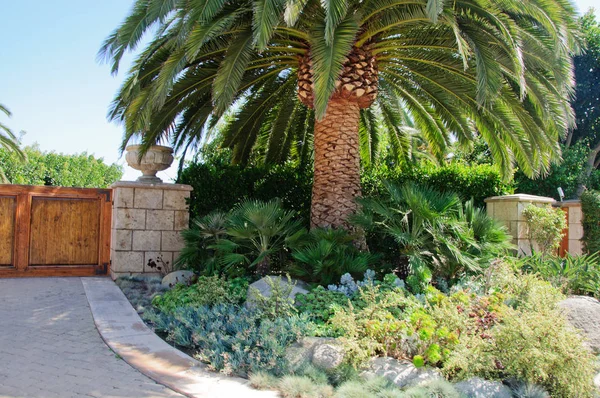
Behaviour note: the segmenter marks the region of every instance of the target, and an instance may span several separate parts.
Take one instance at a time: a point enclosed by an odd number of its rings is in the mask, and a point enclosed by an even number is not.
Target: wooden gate
[[[112,196],[112,191],[108,189],[97,189],[12,185],[0,185],[0,277],[47,276],[79,276],[104,275],[108,273],[110,261],[110,243]]]

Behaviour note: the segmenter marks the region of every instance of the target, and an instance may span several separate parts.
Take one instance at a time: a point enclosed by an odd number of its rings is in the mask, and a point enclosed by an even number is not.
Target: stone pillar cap
[[[112,188],[133,188],[154,189],[171,190],[188,191],[192,191],[193,187],[189,185],[183,184],[162,183],[158,183],[152,184],[135,181],[118,181],[109,186]]]
[[[551,204],[555,202],[555,199],[549,197],[545,197],[527,194],[514,194],[510,195],[507,195],[490,197],[485,199],[484,202],[490,202],[509,201],[520,202],[543,203],[547,203]]]

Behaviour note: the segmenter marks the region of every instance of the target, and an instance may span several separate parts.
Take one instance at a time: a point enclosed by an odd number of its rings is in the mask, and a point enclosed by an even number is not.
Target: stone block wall
[[[561,208],[566,211],[568,227],[566,251],[573,255],[579,255],[583,253],[583,247],[581,239],[583,238],[583,227],[582,223],[583,215],[581,207],[581,202],[578,200],[568,200],[560,203]]]
[[[172,265],[183,245],[183,241],[180,235],[181,230],[188,228],[189,218],[188,201],[192,186],[177,184],[148,184],[121,181],[112,185],[113,193],[113,218],[111,248],[111,276],[115,278],[120,275],[151,273],[156,272],[148,266],[150,260],[156,261],[158,257]]]
[[[512,237],[512,242],[517,248],[519,255],[531,255],[531,247],[527,235],[527,224],[522,214],[523,210],[528,206],[532,204],[538,206],[547,206],[556,203],[553,198],[522,194],[498,196],[485,199],[487,210],[487,214],[504,224],[507,228]]]
[[[550,205],[561,208],[566,212],[568,228],[561,249],[573,255],[579,255],[583,253],[581,239],[583,235],[581,204],[579,200],[572,200],[561,202],[556,202],[553,198],[522,194],[515,194],[488,198],[485,200],[487,207],[487,214],[504,224],[507,228],[512,237],[512,243],[517,247],[519,255],[531,255],[531,250],[530,243],[527,236],[527,224],[522,214],[523,210],[530,204],[538,206],[546,206]]]

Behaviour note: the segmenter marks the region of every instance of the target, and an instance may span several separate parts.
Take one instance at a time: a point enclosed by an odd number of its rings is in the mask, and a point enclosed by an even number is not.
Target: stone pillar
[[[582,240],[583,236],[582,213],[580,200],[568,200],[560,203],[561,208],[566,211],[568,227],[568,231],[567,238],[568,236],[567,252],[573,255],[580,255],[583,253]]]
[[[556,201],[552,198],[548,197],[543,197],[525,194],[508,195],[492,197],[485,199],[487,207],[487,214],[505,225],[512,237],[512,243],[517,247],[519,255],[531,255],[531,249],[527,234],[527,224],[522,214],[523,210],[529,205],[544,206],[554,205]]]
[[[192,187],[187,185],[175,184],[145,184],[136,182],[120,181],[112,184],[113,194],[113,210],[111,252],[111,275],[113,279],[121,275],[143,274],[156,272],[147,265],[150,260],[156,261],[158,257],[172,265],[184,244],[179,231],[188,228],[189,218],[188,201]]]

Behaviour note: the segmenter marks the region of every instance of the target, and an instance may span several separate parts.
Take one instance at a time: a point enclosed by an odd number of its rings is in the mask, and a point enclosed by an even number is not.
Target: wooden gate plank
[[[15,221],[16,197],[4,196],[0,196],[0,266],[9,266],[13,265],[13,258],[15,234]]]
[[[99,259],[100,215],[100,201],[96,199],[77,199],[34,197],[31,208],[31,223],[29,259],[29,265],[41,266],[52,265],[98,265]]]

